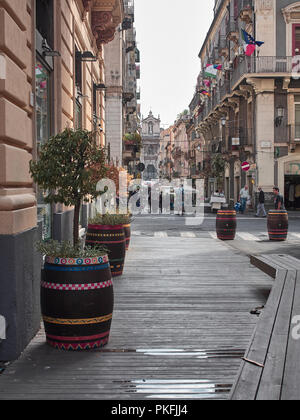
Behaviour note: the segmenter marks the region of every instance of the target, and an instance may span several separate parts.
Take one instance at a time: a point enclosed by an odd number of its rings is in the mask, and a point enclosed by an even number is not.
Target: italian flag
[[[209,65],[209,63],[206,67],[205,72],[205,76],[210,77],[216,78],[218,73],[218,71],[222,69],[222,66],[220,65]]]

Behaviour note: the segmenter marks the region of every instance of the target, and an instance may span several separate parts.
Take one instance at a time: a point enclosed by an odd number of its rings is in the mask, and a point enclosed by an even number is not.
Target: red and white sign
[[[243,164],[242,162],[242,170],[246,172],[250,170],[250,164],[248,162],[244,162]]]

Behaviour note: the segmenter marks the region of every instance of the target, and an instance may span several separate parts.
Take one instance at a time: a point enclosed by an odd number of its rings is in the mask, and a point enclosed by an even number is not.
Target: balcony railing
[[[232,72],[231,81],[231,88],[235,85],[244,74],[255,74],[278,73],[292,73],[295,68],[296,62],[294,57],[272,57],[274,56],[266,57],[245,57],[240,60],[242,60]]]

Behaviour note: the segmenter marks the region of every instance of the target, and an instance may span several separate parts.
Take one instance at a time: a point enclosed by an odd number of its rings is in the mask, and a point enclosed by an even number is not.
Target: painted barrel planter
[[[86,237],[86,245],[93,246],[101,246],[107,247],[112,277],[122,276],[124,267],[126,252],[126,239],[124,230],[123,225],[95,225],[89,224]]]
[[[125,234],[126,244],[126,251],[130,250],[129,249],[131,237],[131,225],[129,224],[124,224],[123,226]]]
[[[218,239],[225,241],[228,240],[233,240],[235,239],[237,223],[236,216],[236,211],[232,210],[220,210],[217,212],[216,225],[216,231]]]
[[[63,350],[87,350],[102,347],[108,343],[113,312],[114,300],[113,283],[108,256],[80,259],[47,257],[42,271],[41,294],[41,307],[47,343],[53,347]]]
[[[284,241],[287,239],[288,231],[288,214],[286,210],[271,210],[268,214],[268,229],[269,239],[272,241]]]

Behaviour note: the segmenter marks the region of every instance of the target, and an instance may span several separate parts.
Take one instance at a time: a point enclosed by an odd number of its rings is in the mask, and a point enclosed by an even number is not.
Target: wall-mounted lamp
[[[96,90],[105,90],[106,88],[105,84],[103,83],[99,83],[101,84],[95,84],[94,86]]]
[[[222,127],[223,126],[227,125],[226,124],[226,119],[224,116],[221,120]]]
[[[61,55],[59,51],[55,51],[51,49],[51,48],[48,44],[46,40],[47,39],[43,39],[42,44],[43,56],[46,57],[60,57]]]
[[[84,62],[95,62],[99,59],[96,56],[95,57],[91,51],[87,51],[83,52],[77,51],[76,54],[76,58],[81,61]]]
[[[278,106],[276,110],[276,114],[275,123],[276,127],[282,126],[281,125],[283,121],[284,116],[285,118],[285,108],[281,106]]]

